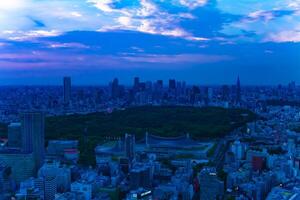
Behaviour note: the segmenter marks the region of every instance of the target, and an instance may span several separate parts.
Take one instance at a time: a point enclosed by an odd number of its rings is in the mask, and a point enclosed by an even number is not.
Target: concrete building
[[[76,163],[78,160],[80,152],[78,150],[78,141],[76,140],[50,140],[49,142],[48,140],[47,153],[47,158],[58,160],[63,161],[61,160],[69,161],[73,163]]]
[[[5,164],[4,163],[0,163],[0,200],[1,198],[2,200],[3,196],[1,196],[1,194],[3,195],[10,191],[13,191],[14,189],[12,184],[11,173],[11,168]]]
[[[146,188],[151,188],[153,176],[152,171],[150,167],[144,164],[137,164],[131,169],[130,174],[130,188],[133,189],[138,189],[139,187]]]
[[[238,141],[234,141],[234,142],[231,146],[231,151],[232,151],[234,155],[236,160],[240,160],[244,158],[245,156],[246,148],[245,144],[244,144],[237,140]]]
[[[134,135],[126,134],[125,135],[125,142],[124,140],[125,146],[125,153],[126,157],[130,159],[131,161],[134,158],[135,154],[135,137]]]
[[[4,150],[0,152],[0,161],[1,161],[6,165],[10,167],[11,167],[11,174],[13,179],[18,183],[25,180],[34,175],[35,170],[35,166],[34,157],[32,153],[22,153],[18,151],[12,150]]]
[[[69,106],[69,105],[71,102],[71,77],[64,77],[63,80],[63,101],[65,106]]]
[[[44,113],[40,112],[26,112],[21,114],[21,118],[22,144],[22,150],[26,153],[32,153],[34,157],[36,169],[40,168],[42,165],[44,161],[45,151],[45,140],[44,142],[45,134],[44,130],[45,128],[45,118]]]
[[[45,200],[53,200],[55,199],[55,195],[57,191],[57,177],[55,176],[48,176],[44,177],[44,188]]]
[[[47,162],[42,166],[38,172],[38,177],[54,177],[56,178],[57,188],[58,192],[65,192],[69,190],[70,189],[71,179],[71,171],[69,167],[64,166],[57,162]]]
[[[20,148],[22,147],[21,138],[21,123],[10,123],[8,126],[8,146],[12,148]]]
[[[44,200],[44,193],[43,186],[42,182],[39,184],[36,183],[39,182],[39,181],[33,178],[30,178],[26,180],[21,182],[20,184],[20,188],[18,192],[16,194],[16,198],[19,199],[37,199]]]
[[[210,168],[206,167],[208,168],[203,168],[199,175],[200,189],[200,199],[203,200],[211,200],[222,199],[224,194],[224,182],[220,180],[219,179],[217,176],[216,169],[214,168]]]

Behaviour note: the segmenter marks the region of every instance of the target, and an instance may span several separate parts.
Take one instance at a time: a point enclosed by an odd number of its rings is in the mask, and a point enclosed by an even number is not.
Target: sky
[[[244,85],[261,85],[286,84],[291,81],[300,82],[300,0],[166,0],[14,0],[4,1],[0,0],[0,85],[33,85],[60,84],[63,76],[71,76],[73,83],[80,85],[94,85],[105,84],[117,76],[121,83],[127,84],[132,83],[133,77],[138,76],[143,80],[152,80],[173,78],[197,84],[226,84],[235,83],[238,75]]]

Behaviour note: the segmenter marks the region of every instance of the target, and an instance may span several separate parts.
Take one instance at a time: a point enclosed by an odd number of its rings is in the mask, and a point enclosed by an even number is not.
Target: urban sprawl
[[[72,86],[70,77],[64,77],[62,86],[12,86],[0,87],[0,121],[8,129],[1,139],[0,152],[0,199],[91,200],[128,199],[190,200],[195,199],[206,200],[225,199],[249,200],[277,200],[300,199],[300,134],[296,131],[300,131],[300,88],[293,81],[287,85],[269,86],[242,86],[239,78],[234,85],[209,86],[189,85],[185,82],[171,79],[166,84],[163,80],[142,82],[138,77],[134,78],[132,87],[121,85],[118,79],[114,79],[108,86]],[[195,138],[187,132],[175,134],[179,136],[162,136],[146,131],[143,138],[137,138],[135,133],[121,133],[122,137],[109,136],[94,147],[93,158],[96,166],[86,166],[79,163],[80,155],[84,153],[79,150],[79,145],[85,145],[84,141],[59,138],[45,140],[45,117],[81,115],[99,112],[111,113],[133,107],[154,106],[218,107],[250,110],[256,115],[256,119],[236,129],[221,138],[207,138],[202,140]],[[89,134],[87,129],[82,134]]]

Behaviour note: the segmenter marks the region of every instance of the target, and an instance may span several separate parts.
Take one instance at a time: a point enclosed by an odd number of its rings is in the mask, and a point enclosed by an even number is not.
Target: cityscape
[[[300,181],[297,177],[300,172],[297,142],[299,137],[299,128],[300,110],[297,103],[300,98],[300,88],[293,82],[287,85],[269,86],[243,86],[239,76],[233,85],[212,86],[190,85],[184,81],[177,81],[171,78],[166,84],[163,80],[142,82],[139,77],[134,77],[131,86],[121,85],[116,77],[106,86],[72,86],[72,77],[63,77],[61,86],[35,86],[1,87],[1,147],[0,151],[1,169],[1,198],[30,199],[283,199],[298,198]],[[97,143],[89,142],[91,124],[83,123],[84,128],[69,128],[58,117],[70,117],[72,123],[82,123],[75,116],[87,116],[91,113],[103,113],[107,116],[117,113],[132,119],[130,112],[140,112],[139,116],[156,123],[164,118],[158,112],[171,114],[172,110],[189,113],[189,109],[202,111],[194,117],[204,117],[200,115],[236,115],[241,121],[228,121],[239,125],[230,127],[225,135],[215,135],[213,130],[209,134],[193,132],[204,129],[191,128],[177,113],[178,122],[184,122],[187,130],[170,135],[165,132],[150,132],[154,126],[141,128],[141,134],[129,132],[114,133],[110,124],[106,123],[111,132],[103,133],[100,138],[93,138]],[[58,135],[48,131],[45,125],[47,116],[62,126]],[[63,134],[79,131],[80,139],[69,139]],[[155,120],[145,113],[155,112]],[[93,121],[99,116],[90,116]],[[219,122],[212,125],[215,129]],[[166,121],[171,126],[173,121]],[[86,150],[91,145],[92,151]],[[207,121],[214,118],[207,117]]]
[[[300,0],[91,0],[0,0],[0,200],[300,200]]]

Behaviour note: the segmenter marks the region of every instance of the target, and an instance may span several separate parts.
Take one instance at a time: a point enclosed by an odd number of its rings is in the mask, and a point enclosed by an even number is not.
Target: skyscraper
[[[134,83],[133,88],[136,93],[139,89],[140,84],[140,80],[139,77],[135,77],[134,79]]]
[[[71,100],[71,77],[64,77],[63,80],[63,85],[64,83],[63,90],[63,97],[64,105],[67,106],[70,104]]]
[[[134,135],[126,134],[125,135],[125,151],[126,157],[130,159],[131,161],[134,157],[134,152],[135,154],[134,150],[135,146],[134,148],[135,144],[135,137]]]
[[[119,82],[117,78],[115,78],[112,83],[111,88],[111,95],[113,99],[117,99],[119,96]]]
[[[38,169],[43,163],[45,151],[44,146],[45,144],[44,139],[45,135],[44,130],[44,126],[45,120],[44,113],[40,112],[28,112],[21,114],[21,122],[22,144],[22,150],[26,153],[33,153],[36,169]]]
[[[21,139],[20,141],[21,133],[21,124],[19,123],[12,123],[8,125],[8,146],[14,148],[20,148],[21,146]]]
[[[163,80],[157,80],[157,85],[159,89],[163,89]]]
[[[238,76],[236,88],[236,103],[240,103],[241,99],[241,89],[240,80],[239,76]]]
[[[218,179],[220,178],[217,177],[217,173],[215,168],[212,168],[206,167],[202,169],[199,175],[200,189],[200,199],[203,200],[210,200],[223,199],[224,189],[224,182]]]
[[[169,82],[169,90],[175,90],[176,88],[176,80],[174,79],[170,79]]]

